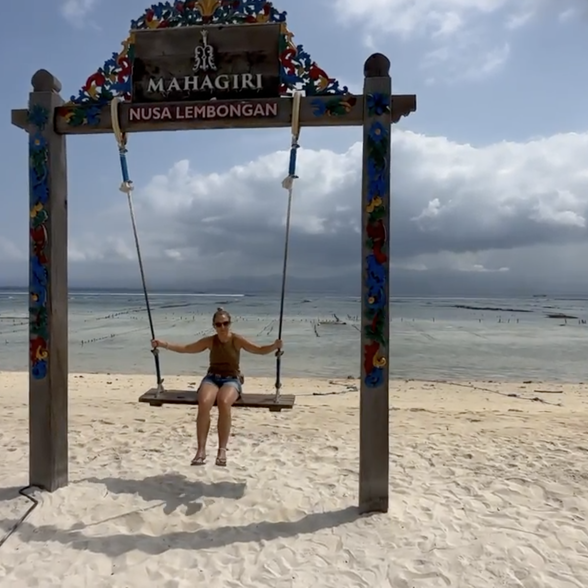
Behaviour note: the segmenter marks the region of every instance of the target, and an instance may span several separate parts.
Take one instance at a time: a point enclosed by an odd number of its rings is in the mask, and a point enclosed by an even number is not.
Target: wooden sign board
[[[278,116],[278,107],[279,99],[274,100],[252,101],[221,101],[213,100],[209,102],[186,103],[132,104],[129,108],[129,123],[142,122],[166,122],[220,120],[229,121],[233,119],[245,119],[274,118]]]
[[[216,26],[191,26],[179,28],[135,31],[134,54],[132,69],[132,103],[165,103],[174,102],[242,99],[279,98],[280,78],[279,49],[280,24],[258,24],[243,26],[234,25]]]

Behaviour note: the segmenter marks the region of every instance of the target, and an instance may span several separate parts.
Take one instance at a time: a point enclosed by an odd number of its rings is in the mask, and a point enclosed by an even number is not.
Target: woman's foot
[[[221,467],[225,467],[227,464],[226,452],[226,448],[219,448],[216,460],[216,465]]]
[[[200,466],[205,464],[206,462],[206,455],[204,451],[197,450],[195,457],[192,459],[191,464],[193,466]]]

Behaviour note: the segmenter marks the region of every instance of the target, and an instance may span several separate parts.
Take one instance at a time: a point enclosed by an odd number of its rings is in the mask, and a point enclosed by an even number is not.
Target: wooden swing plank
[[[165,404],[176,405],[198,405],[197,390],[167,390],[158,396],[156,388],[153,388],[140,396],[139,402],[147,403],[153,406],[159,407]],[[259,394],[251,393],[249,394],[243,394],[241,399],[236,402],[233,406],[237,407],[252,408],[266,408],[272,411],[280,411],[283,409],[292,409],[295,403],[295,395],[281,395],[276,403],[273,394]]]

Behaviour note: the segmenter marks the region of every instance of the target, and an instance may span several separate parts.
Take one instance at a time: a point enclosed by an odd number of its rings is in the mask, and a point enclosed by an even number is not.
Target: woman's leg
[[[226,465],[226,451],[231,429],[231,406],[239,399],[240,392],[233,384],[225,384],[220,389],[217,396],[217,405],[219,413],[218,422],[218,429],[219,445],[216,463],[222,466]]]
[[[203,463],[206,455],[206,446],[210,425],[210,413],[219,392],[219,388],[211,382],[207,381],[203,381],[198,392],[198,407],[196,424],[197,444],[197,451],[193,463],[198,462],[198,464]]]

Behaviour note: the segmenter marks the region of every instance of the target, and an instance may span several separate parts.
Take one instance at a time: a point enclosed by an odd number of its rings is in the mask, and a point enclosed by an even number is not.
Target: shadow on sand
[[[142,533],[132,534],[123,534],[119,533],[97,537],[85,535],[81,530],[63,530],[51,525],[36,527],[25,521],[16,532],[24,543],[36,543],[57,542],[82,551],[86,550],[113,558],[135,550],[141,551],[149,555],[159,555],[171,549],[198,550],[223,547],[236,543],[254,543],[292,537],[297,535],[310,534],[356,521],[360,516],[356,507],[350,507],[342,510],[320,513],[310,513],[298,521],[286,522],[267,522],[253,523],[242,526],[225,526],[212,529],[203,529],[192,532],[178,531],[158,536],[147,535]]]
[[[0,502],[5,502],[17,499],[18,498],[23,498],[19,493],[22,487],[6,487],[4,488],[0,488]]]
[[[296,521],[252,523],[240,526],[226,526],[188,531],[176,531],[158,536],[149,535],[144,533],[126,534],[122,531],[111,535],[93,536],[84,534],[85,528],[97,526],[108,521],[86,525],[79,523],[67,531],[51,525],[37,527],[27,522],[23,523],[16,532],[23,542],[34,543],[57,542],[75,549],[100,553],[110,557],[116,557],[137,549],[150,555],[158,555],[170,549],[196,550],[222,547],[237,543],[259,542],[313,533],[353,522],[362,517],[356,507],[350,507],[341,510],[308,514]],[[178,473],[151,477],[144,480],[128,480],[112,478],[99,479],[91,478],[83,481],[98,484],[104,484],[110,492],[120,494],[135,494],[147,501],[162,501],[166,515],[172,513],[181,505],[186,505],[189,511],[194,501],[203,497],[240,499],[244,494],[245,484],[228,482],[212,483],[193,482]],[[191,527],[198,521],[192,519]],[[5,527],[2,520],[0,528]],[[123,519],[124,515],[115,518]]]
[[[246,484],[242,482],[237,483],[227,482],[206,483],[192,480],[181,474],[171,473],[148,477],[141,480],[135,480],[119,478],[88,478],[79,481],[94,484],[104,485],[109,493],[136,495],[147,502],[156,501],[163,503],[163,512],[167,515],[171,514],[184,505],[187,509],[186,515],[189,516],[201,510],[202,504],[195,501],[205,497],[212,498],[224,498],[238,500],[245,495]]]

